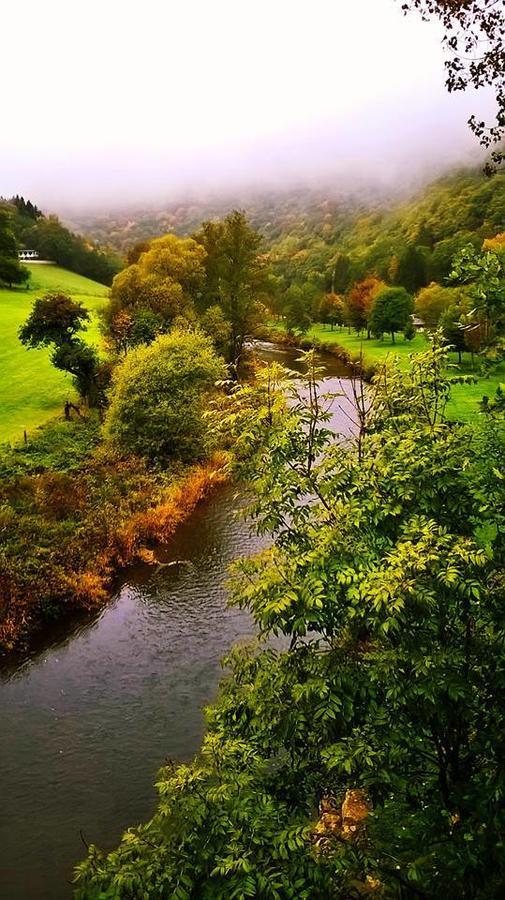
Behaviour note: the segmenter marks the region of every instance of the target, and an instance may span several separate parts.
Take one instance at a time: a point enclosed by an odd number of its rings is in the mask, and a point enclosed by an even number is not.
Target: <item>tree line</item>
[[[1,201],[2,218],[0,222],[0,236],[8,230],[11,242],[9,259],[16,262],[18,249],[36,250],[41,258],[49,260],[60,266],[106,285],[110,285],[114,276],[122,266],[122,261],[116,253],[104,249],[83,237],[75,234],[65,227],[55,215],[46,215],[32,202],[17,195],[9,200]],[[0,279],[6,283],[21,284],[27,280],[26,268],[18,266],[18,280],[13,279],[10,283],[0,272]],[[0,258],[4,258],[4,251],[0,246]]]

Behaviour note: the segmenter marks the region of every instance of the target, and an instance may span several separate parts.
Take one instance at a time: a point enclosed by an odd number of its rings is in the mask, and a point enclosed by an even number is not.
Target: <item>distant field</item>
[[[383,341],[376,339],[367,340],[354,333],[348,334],[347,329],[331,331],[330,327],[316,324],[308,334],[324,341],[333,341],[340,344],[353,353],[359,354],[362,347],[364,356],[372,361],[383,360],[392,355],[396,355],[401,365],[407,365],[409,354],[422,350],[426,345],[426,336],[419,334],[411,341],[405,341],[402,335],[397,335],[394,343],[385,337]],[[505,365],[501,364],[497,371],[487,378],[479,377],[477,384],[456,384],[452,387],[448,410],[451,417],[463,420],[473,420],[480,412],[478,405],[484,395],[493,396],[499,384],[505,381]],[[463,354],[464,361],[461,371],[465,374],[472,373],[469,354]],[[457,364],[457,354],[451,354],[451,363]]]
[[[398,333],[394,345],[390,337],[383,340],[373,339],[367,340],[363,335],[359,336],[354,332],[348,333],[347,328],[331,330],[330,326],[318,324],[313,326],[309,332],[309,337],[315,337],[321,341],[338,343],[350,352],[357,355],[362,351],[365,358],[372,362],[385,360],[389,356],[397,356],[401,365],[407,366],[409,354],[422,350],[426,345],[426,336],[419,334],[411,341],[405,341],[402,335]],[[453,386],[449,406],[449,412],[452,417],[464,420],[474,419],[479,413],[479,402],[484,395],[493,396],[499,384],[505,381],[505,365],[502,364],[489,378],[482,378],[475,384]],[[463,372],[467,374],[471,372],[469,354],[464,354]],[[456,366],[457,360],[456,354],[451,354],[451,360]]]
[[[89,343],[99,346],[100,340],[97,313],[107,300],[108,288],[89,279],[53,265],[28,264],[31,275],[28,289],[6,290],[0,288],[0,442],[22,440],[24,428],[29,432],[60,411],[67,397],[74,398],[74,393],[70,377],[54,369],[49,360],[49,352],[45,350],[26,350],[17,338],[18,328],[26,319],[36,298],[49,291],[62,290],[81,302],[93,314],[91,324],[84,334]]]

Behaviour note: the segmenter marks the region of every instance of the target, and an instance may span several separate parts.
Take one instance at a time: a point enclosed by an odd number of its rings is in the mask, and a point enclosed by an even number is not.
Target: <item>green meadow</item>
[[[410,354],[418,352],[426,347],[427,340],[424,334],[418,333],[412,341],[406,341],[401,333],[397,335],[394,343],[387,336],[382,340],[373,338],[369,340],[353,332],[349,334],[346,328],[331,331],[330,327],[318,324],[312,327],[308,334],[322,341],[338,343],[354,354],[359,355],[362,350],[364,358],[374,362],[379,362],[396,355],[401,366],[407,366]],[[479,376],[476,384],[456,384],[452,386],[448,410],[451,417],[463,420],[474,419],[479,413],[479,403],[484,395],[492,397],[500,383],[505,381],[505,365],[502,365],[488,377]],[[451,355],[451,366],[454,366],[453,373],[474,374],[471,366],[469,354],[463,354],[463,364],[459,367],[456,353]]]
[[[349,333],[347,328],[337,328],[332,331],[330,326],[315,324],[307,335],[327,343],[336,343],[357,356],[362,352],[364,359],[374,363],[396,356],[401,366],[408,366],[409,355],[426,347],[427,340],[424,334],[418,333],[413,340],[407,342],[399,332],[393,344],[390,337],[385,336],[383,340],[371,338],[367,340],[363,333],[360,337],[355,331]],[[476,384],[455,384],[452,388],[448,410],[451,416],[457,419],[468,420],[475,418],[479,413],[479,403],[484,395],[493,396],[499,384],[505,382],[505,365],[503,364],[488,377],[479,376]],[[475,374],[472,369],[469,354],[463,354],[463,365],[459,367],[456,353],[451,355],[451,364],[454,373]]]
[[[71,378],[51,365],[48,350],[27,350],[20,342],[17,335],[19,327],[26,319],[36,298],[50,291],[63,291],[82,304],[92,313],[92,319],[85,335],[91,344],[99,346],[100,336],[98,312],[107,299],[108,287],[54,265],[28,264],[31,275],[27,289],[0,289],[0,443],[22,441],[24,430],[30,432],[39,425],[61,411],[66,398],[75,399]]]

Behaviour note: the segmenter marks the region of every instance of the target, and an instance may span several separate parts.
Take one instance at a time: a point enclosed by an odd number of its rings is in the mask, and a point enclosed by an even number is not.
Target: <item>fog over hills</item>
[[[136,4],[90,0],[70,22],[68,4],[58,0],[41,5],[29,0],[22,8],[10,7],[3,12],[5,33],[22,33],[24,56],[40,60],[35,87],[31,70],[19,65],[17,42],[5,42],[0,60],[5,85],[16,71],[15,90],[6,91],[3,104],[4,131],[0,148],[0,195],[27,195],[45,210],[58,212],[71,220],[85,212],[107,212],[143,207],[161,209],[174,200],[224,195],[239,200],[250,192],[327,185],[346,195],[366,189],[396,191],[454,165],[462,165],[478,157],[478,144],[465,123],[471,113],[486,117],[493,106],[485,91],[449,95],[444,85],[444,57],[441,28],[414,15],[403,17],[400,0],[365,0],[349,5],[330,0],[281,0],[241,5],[240,14],[232,0],[177,5],[145,0],[141,16]],[[76,59],[74,43],[65,38],[70,30],[78,29],[80,46],[93,46],[93,56]]]

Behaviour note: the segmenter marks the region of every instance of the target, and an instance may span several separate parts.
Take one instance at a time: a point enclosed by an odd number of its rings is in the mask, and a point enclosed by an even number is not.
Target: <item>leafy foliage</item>
[[[250,513],[259,531],[271,533],[273,545],[257,557],[238,563],[232,585],[232,601],[250,610],[263,636],[280,635],[290,642],[287,650],[269,646],[235,651],[228,662],[232,672],[208,718],[209,729],[201,756],[190,766],[168,767],[160,773],[158,809],[149,824],[128,831],[117,850],[106,856],[93,847],[78,871],[77,898],[149,896],[198,897],[350,897],[375,889],[387,896],[496,897],[504,890],[505,872],[501,845],[504,827],[503,781],[504,601],[504,424],[493,418],[478,431],[445,422],[445,406],[450,393],[444,351],[436,346],[414,358],[407,374],[388,367],[377,378],[370,398],[356,382],[356,440],[338,439],[327,428],[330,401],[317,387],[321,374],[312,355],[307,357],[308,374],[300,385],[276,366],[261,372],[258,384],[237,387],[217,412],[218,428],[237,439],[237,473],[248,480],[255,494]],[[363,836],[343,840],[338,831],[327,834],[323,848],[314,843],[318,803],[323,796],[341,797],[348,788],[364,789],[373,807]]]
[[[12,217],[8,209],[0,205],[0,284],[5,284],[10,287],[22,284],[27,281],[29,273],[25,267],[21,266],[18,260],[18,245],[12,227]]]
[[[79,394],[92,408],[104,404],[104,391],[108,383],[109,369],[106,365],[101,366],[96,350],[77,337],[77,333],[84,328],[91,317],[82,304],[61,293],[50,293],[34,301],[30,315],[19,331],[20,342],[33,349],[53,345],[51,360],[55,367],[71,374]]]
[[[371,313],[369,324],[372,331],[377,335],[381,335],[385,332],[390,331],[394,343],[395,331],[405,330],[414,307],[412,296],[403,288],[385,288],[377,295]]]
[[[110,404],[106,415],[105,432],[109,441],[123,449],[160,463],[173,458],[180,458],[186,461],[202,457],[207,446],[206,431],[203,419],[204,406],[217,380],[225,375],[222,364],[209,341],[200,331],[186,332],[174,330],[170,334],[160,336],[151,345],[140,347],[130,352],[114,372]]]
[[[449,56],[445,63],[447,76],[446,83],[449,92],[466,90],[469,86],[478,89],[488,85],[494,88],[497,107],[496,122],[490,126],[472,115],[469,120],[469,125],[484,147],[490,147],[502,142],[505,131],[505,92],[503,78],[505,66],[505,23],[502,6],[494,0],[467,0],[463,3],[444,0],[401,0],[404,12],[414,9],[419,11],[424,19],[435,18],[441,22],[445,31],[443,42]],[[498,148],[491,156],[495,165],[503,160],[503,154]],[[496,171],[491,164],[488,171]]]
[[[252,332],[260,320],[262,311],[261,300],[267,285],[267,271],[265,259],[261,257],[260,251],[262,240],[258,232],[251,227],[244,213],[236,210],[229,214],[221,221],[204,223],[194,237],[206,251],[205,262],[206,277],[202,299],[203,307],[219,306],[229,327],[229,339],[225,357],[237,369],[240,364],[246,336]]]

